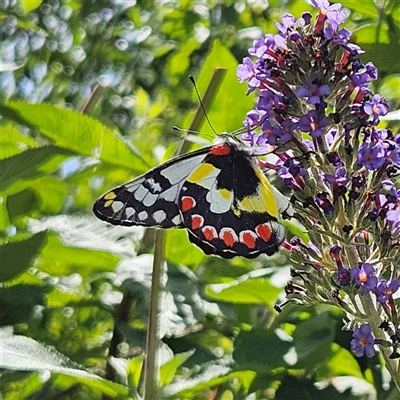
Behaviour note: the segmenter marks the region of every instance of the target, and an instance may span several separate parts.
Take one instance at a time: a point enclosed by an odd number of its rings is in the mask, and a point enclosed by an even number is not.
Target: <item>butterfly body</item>
[[[280,213],[289,212],[291,207],[286,198],[274,190],[258,166],[249,147],[228,135],[224,134],[219,136],[216,143],[212,146],[174,158],[130,182],[112,190],[99,199],[94,206],[94,213],[101,219],[117,225],[138,225],[165,228],[184,228],[188,230],[190,240],[208,254],[214,254],[227,258],[238,256],[252,258],[264,253],[270,256],[277,251],[284,238],[284,228],[278,220]]]

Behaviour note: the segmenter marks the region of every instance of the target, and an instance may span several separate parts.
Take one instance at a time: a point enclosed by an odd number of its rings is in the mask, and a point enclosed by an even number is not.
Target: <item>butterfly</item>
[[[211,146],[173,158],[130,182],[109,191],[96,201],[93,208],[95,216],[114,225],[157,227],[162,228],[186,228],[190,241],[199,247],[207,254],[214,254],[228,259],[237,256],[252,258],[264,253],[270,255],[277,252],[284,239],[284,228],[280,221],[282,214],[291,217],[294,211],[288,200],[270,184],[258,165],[256,158],[252,155],[251,148],[232,136],[225,134],[220,134]]]

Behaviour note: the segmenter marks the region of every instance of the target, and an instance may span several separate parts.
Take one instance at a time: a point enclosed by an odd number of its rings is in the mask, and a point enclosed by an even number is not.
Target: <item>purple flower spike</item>
[[[374,339],[371,333],[372,330],[370,324],[363,324],[360,328],[356,328],[353,333],[353,339],[351,342],[351,348],[354,350],[357,357],[361,357],[365,355],[370,358],[375,355],[374,343]]]
[[[287,159],[281,168],[278,172],[278,176],[283,180],[284,184],[294,189],[294,190],[298,190],[302,188],[302,182],[301,177],[308,176],[307,170],[302,167],[299,161],[292,159]]]
[[[375,80],[378,79],[378,72],[376,68],[373,64],[372,62],[367,62],[369,63],[365,64],[366,72],[371,78]]]

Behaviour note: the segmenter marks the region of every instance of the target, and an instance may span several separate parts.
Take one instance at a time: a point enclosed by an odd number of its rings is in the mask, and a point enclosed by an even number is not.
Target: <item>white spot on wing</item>
[[[213,213],[220,214],[225,213],[229,211],[232,205],[233,197],[233,192],[229,192],[229,197],[225,198],[217,188],[216,186],[213,186],[207,194],[206,198],[210,205],[210,209]],[[223,193],[226,193],[225,189]]]
[[[158,210],[153,213],[153,219],[158,223],[159,223],[163,222],[166,218],[166,214],[164,210]]]
[[[120,201],[114,201],[112,204],[112,208],[115,213],[121,210],[124,205],[124,203]]]
[[[204,158],[204,154],[199,155],[190,157],[186,159],[182,159],[175,162],[160,171],[161,175],[168,179],[172,186],[185,180],[188,176],[200,162]]]
[[[129,207],[125,209],[125,214],[127,219],[128,217],[128,219],[135,214],[136,211],[135,210],[133,207]]]
[[[143,179],[144,178],[138,178],[140,179],[135,179],[135,180],[124,185],[125,189],[130,192],[131,192],[135,191],[138,186],[142,183]]]
[[[156,201],[158,199],[159,195],[155,194],[151,194],[149,191],[148,193],[144,198],[142,201],[142,204],[147,207],[149,207],[153,205]]]
[[[162,187],[161,187],[160,183],[155,181],[154,178],[149,178],[142,184],[145,184],[150,188],[153,193],[159,193],[162,191]]]
[[[169,202],[175,202],[178,196],[178,191],[180,190],[180,186],[179,185],[175,185],[166,190],[159,195],[160,198],[165,200]]]
[[[135,199],[141,202],[144,198],[148,192],[148,188],[147,190],[143,185],[140,185],[133,194]]]
[[[179,225],[182,223],[182,220],[180,215],[176,215],[171,221],[174,225],[178,226]]]
[[[145,210],[141,211],[138,215],[138,219],[141,221],[143,221],[147,219],[148,218],[148,214],[147,211],[143,211]]]

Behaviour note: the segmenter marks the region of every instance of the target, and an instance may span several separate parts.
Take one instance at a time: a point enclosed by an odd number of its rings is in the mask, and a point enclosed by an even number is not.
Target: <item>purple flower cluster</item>
[[[255,150],[257,154],[270,152],[271,145],[278,146],[274,152],[280,156],[278,174],[286,185],[296,191],[304,191],[304,187],[310,186],[310,172],[303,172],[299,175],[292,175],[287,163],[282,164],[281,160],[296,157],[298,171],[305,171],[300,160],[307,154],[318,154],[326,158],[327,164],[317,160],[319,176],[324,184],[311,194],[317,207],[326,215],[336,215],[336,204],[339,197],[350,201],[359,199],[367,184],[356,187],[355,183],[361,180],[371,171],[377,171],[383,176],[390,165],[400,165],[400,135],[395,135],[389,130],[377,128],[381,116],[387,115],[388,107],[381,95],[372,93],[369,84],[379,76],[372,63],[363,64],[359,57],[363,52],[359,46],[349,42],[352,32],[340,26],[349,15],[339,3],[330,5],[326,0],[311,0],[311,4],[319,10],[314,24],[311,14],[306,12],[298,20],[292,14],[284,14],[280,22],[276,22],[278,34],[268,34],[254,41],[248,55],[237,68],[238,81],[248,83],[248,93],[258,90],[255,108],[249,111],[244,122],[247,132],[243,137]],[[311,206],[309,194],[306,199],[298,195],[298,200]]]
[[[330,254],[337,266],[337,280],[340,286],[344,288],[346,287],[350,288],[359,289],[361,295],[365,295],[369,292],[375,295],[376,299],[387,312],[388,315],[397,315],[397,312],[393,296],[397,292],[400,287],[400,280],[396,279],[387,280],[385,279],[379,279],[376,275],[376,271],[373,265],[369,263],[363,263],[356,267],[349,269],[344,267],[340,255],[342,249],[338,245],[334,245],[331,249]],[[371,328],[367,323],[358,328],[353,331],[353,339],[351,342],[351,347],[355,352],[357,357],[363,356],[364,354],[371,358],[375,352],[373,347],[374,341],[371,334]],[[396,343],[394,340],[393,345],[393,357],[400,357],[397,351]]]
[[[394,301],[392,296],[400,287],[400,280],[396,279],[389,280],[383,279],[378,280],[374,266],[369,263],[362,263],[358,266],[354,267],[350,269],[343,267],[343,263],[340,254],[342,250],[340,246],[334,244],[329,253],[334,260],[337,266],[337,280],[340,286],[345,287],[351,285],[361,287],[361,293],[364,294],[370,291],[374,293],[380,303],[390,302]]]
[[[339,3],[331,4],[326,0],[311,0],[312,5],[318,10],[315,20],[308,11],[298,19],[289,14],[282,15],[281,22],[276,22],[278,34],[268,34],[254,41],[249,53],[237,70],[239,81],[248,83],[248,93],[256,92],[255,108],[249,111],[244,122],[246,133],[242,138],[252,146],[256,155],[270,153],[272,147],[277,158],[275,165],[269,164],[292,192],[291,201],[296,211],[295,215],[304,227],[308,240],[295,238],[286,246],[294,263],[307,271],[298,270],[291,276],[301,281],[299,285],[292,283],[287,291],[287,299],[298,304],[312,304],[319,301],[336,304],[344,310],[352,326],[360,326],[354,331],[351,346],[357,356],[374,356],[374,344],[383,345],[385,341],[372,338],[370,323],[375,323],[379,318],[368,319],[369,305],[375,304],[381,319],[391,323],[394,334],[386,333],[386,345],[393,347],[393,357],[399,356],[400,342],[400,329],[397,307],[393,297],[400,289],[398,266],[400,262],[400,192],[391,178],[400,171],[400,135],[379,126],[381,117],[387,114],[388,106],[381,96],[372,92],[369,84],[379,76],[373,63],[361,63],[360,56],[364,51],[350,40],[352,33],[341,25],[349,15]],[[358,303],[365,306],[364,315]]]

